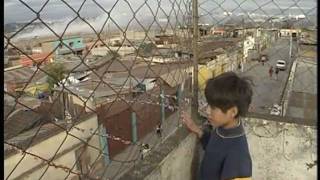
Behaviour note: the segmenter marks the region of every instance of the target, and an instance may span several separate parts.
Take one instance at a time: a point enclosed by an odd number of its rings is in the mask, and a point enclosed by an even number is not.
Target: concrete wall
[[[253,179],[266,180],[272,179],[273,180],[282,180],[286,179],[299,180],[313,180],[317,179],[317,167],[315,166],[308,170],[306,163],[312,163],[317,159],[316,142],[316,129],[314,128],[301,125],[285,123],[281,124],[277,122],[264,121],[257,119],[250,119],[250,125],[246,126],[248,142],[253,164]]]
[[[59,46],[55,52],[56,55],[64,54],[68,53],[72,53],[72,51],[68,48],[74,49],[72,50],[77,51],[85,49],[85,44],[83,42],[83,38],[79,37],[75,37],[73,38],[63,39],[63,43],[62,45],[60,41],[54,41],[52,44],[54,50],[57,46]],[[66,47],[68,46],[69,48]]]
[[[250,36],[244,41],[243,50],[243,54],[244,52],[243,56],[246,61],[247,56],[248,58],[249,49],[253,49],[254,48],[255,38]]]
[[[72,94],[68,94],[68,101],[73,103],[74,104],[78,105],[82,107],[85,107],[85,111],[88,112],[93,112],[96,108],[93,101],[90,99],[88,100],[85,98],[80,99],[80,98]]]
[[[76,162],[75,150],[82,146],[81,145],[85,144],[79,140],[87,141],[88,137],[92,136],[90,133],[90,127],[94,130],[97,128],[98,124],[97,120],[97,116],[91,116],[90,118],[84,121],[77,125],[78,128],[85,129],[85,133],[75,129],[72,129],[69,133],[80,139],[77,139],[69,135],[64,131],[41,142],[29,148],[28,148],[27,152],[33,153],[43,158],[48,159],[55,157],[57,158],[52,162],[72,169]],[[39,159],[30,155],[26,155],[24,159],[22,154],[18,153],[6,159],[4,163],[4,175],[6,178],[16,165],[19,164],[15,170],[14,170],[9,179],[14,179],[20,177],[17,179],[24,179],[29,180],[38,179],[43,173],[47,167],[46,163]],[[87,143],[97,148],[87,147],[86,153],[88,154],[90,163],[93,163],[100,153],[97,149],[100,149],[99,139],[98,136],[93,136],[93,138]],[[43,179],[57,179],[55,180],[63,179],[69,174],[62,169],[50,167],[44,174]],[[74,171],[79,171],[75,165]],[[20,163],[18,162],[23,158],[23,160]],[[76,176],[71,174],[70,177]],[[63,142],[63,145],[59,148],[59,147]],[[56,151],[58,153],[55,155]]]
[[[195,144],[197,140],[195,135],[190,134],[180,143],[178,147],[171,152],[167,157],[160,162],[157,168],[153,170],[151,174],[144,178],[144,180],[188,180],[192,179],[192,166],[193,154],[196,148]]]

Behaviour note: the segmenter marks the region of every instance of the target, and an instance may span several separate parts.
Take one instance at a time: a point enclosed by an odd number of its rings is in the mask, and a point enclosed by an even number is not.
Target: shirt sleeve
[[[224,180],[228,180],[238,178],[250,178],[252,175],[252,163],[250,155],[247,153],[243,153],[240,151],[231,151],[227,156],[225,160],[222,168],[221,179]]]
[[[201,138],[200,137],[200,141],[204,150],[205,150],[208,143],[210,139],[210,135],[211,135],[210,131],[209,131],[206,129],[204,129],[203,132],[203,134]]]

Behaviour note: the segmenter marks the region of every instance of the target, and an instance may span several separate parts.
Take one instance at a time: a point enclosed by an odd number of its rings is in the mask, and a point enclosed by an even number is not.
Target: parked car
[[[280,70],[286,70],[286,61],[282,60],[277,60],[276,68],[278,68]]]
[[[262,55],[261,56],[260,61],[264,62],[268,61],[268,56],[264,54]]]

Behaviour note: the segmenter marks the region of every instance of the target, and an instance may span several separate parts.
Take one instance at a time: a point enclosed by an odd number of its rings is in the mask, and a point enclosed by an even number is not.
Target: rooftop
[[[77,38],[82,38],[79,36],[70,35],[69,36],[65,36],[65,37],[61,39],[63,40],[67,40]],[[43,43],[51,42],[60,41],[60,40],[55,37],[53,38],[46,38],[48,39],[42,42]]]
[[[32,77],[32,82],[36,82],[41,80],[45,77],[45,73],[39,69],[32,67],[20,67],[20,68],[9,70],[4,72],[4,81],[10,82],[9,81],[19,82],[23,83],[24,82],[28,82],[31,77]]]
[[[130,73],[131,76],[142,79],[145,78],[157,78],[162,75],[169,73],[175,70],[182,69],[192,68],[192,62],[190,61],[191,62],[179,63],[171,63],[152,65],[151,63],[147,66],[142,66],[132,69]],[[112,77],[126,77],[128,76],[128,72],[124,72],[126,73],[117,73]]]
[[[88,71],[92,69],[96,69],[100,67],[105,65],[106,63],[112,59],[112,57],[111,55],[103,56],[104,57],[89,56],[83,59],[85,60],[83,62],[81,57],[80,59],[78,56],[70,55],[68,56],[62,56],[56,59],[56,62],[63,63],[65,70],[69,72],[79,72]]]
[[[31,122],[37,123],[39,123],[31,127],[28,128],[30,129],[22,129],[25,125],[25,123],[21,123],[22,121],[19,123],[22,124],[21,129],[26,130],[24,131],[20,131],[20,134],[16,134],[15,135],[15,136],[7,139],[6,142],[13,144],[14,144],[22,149],[25,149],[29,147],[39,143],[55,135],[65,131],[69,126],[69,124],[64,121],[59,121],[52,123],[44,123],[40,120],[35,120]],[[12,149],[9,145],[5,144],[4,145],[4,155],[5,159],[6,159],[17,153],[19,153],[14,149]],[[90,117],[94,116],[96,115],[92,113],[90,114],[83,114],[79,120],[78,118],[75,124],[76,125],[89,118]],[[17,131],[13,131],[13,132],[17,132],[18,133]]]

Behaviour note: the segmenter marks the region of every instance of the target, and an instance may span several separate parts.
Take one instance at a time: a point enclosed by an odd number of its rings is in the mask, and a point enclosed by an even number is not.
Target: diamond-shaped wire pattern
[[[251,113],[269,114],[299,118],[308,122],[316,119],[316,30],[316,5],[315,1],[275,0],[264,1],[208,0],[158,0],[154,1],[136,0],[119,0],[105,1],[99,0],[67,1],[63,0],[31,1],[15,0],[17,1],[5,1],[4,67],[4,91],[5,179],[117,179],[141,161],[169,135],[180,126],[180,112],[198,108],[201,113],[206,105],[203,93],[206,80],[229,70],[252,78],[254,92]],[[276,71],[278,59],[286,62],[285,70]],[[197,12],[193,12],[192,5],[197,2]],[[280,110],[273,109],[274,104],[280,105]],[[194,29],[198,29],[196,37]],[[198,101],[190,101],[199,97]]]

